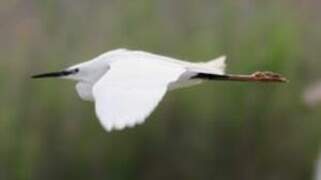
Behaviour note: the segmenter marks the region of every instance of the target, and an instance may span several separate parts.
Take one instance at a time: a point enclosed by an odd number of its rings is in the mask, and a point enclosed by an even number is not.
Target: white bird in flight
[[[207,62],[196,63],[188,62],[172,58],[141,51],[136,51],[124,49],[117,49],[105,53],[89,61],[72,66],[62,71],[37,75],[32,78],[42,78],[57,77],[77,81],[76,89],[81,99],[88,101],[93,101],[95,105],[96,114],[102,125],[107,131],[116,130],[121,130],[127,127],[131,127],[143,123],[156,107],[163,98],[167,91],[183,87],[195,85],[200,83],[204,80],[220,80],[262,82],[286,82],[287,80],[280,75],[270,72],[258,72],[251,75],[237,75],[225,74],[225,55]]]

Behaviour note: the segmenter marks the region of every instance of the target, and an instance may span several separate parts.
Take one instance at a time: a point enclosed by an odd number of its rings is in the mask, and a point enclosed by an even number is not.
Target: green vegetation
[[[0,140],[0,179],[8,180],[51,179],[169,179],[268,180],[275,179],[288,180],[311,179],[321,143],[321,106],[312,109],[305,106],[302,95],[307,85],[320,79],[321,40],[320,5],[319,1],[251,1],[247,0],[201,1],[160,1],[139,0],[135,1],[69,0],[1,0],[0,5]],[[118,48],[125,47],[132,49],[141,49],[188,60],[205,61],[223,54],[228,56],[228,71],[235,73],[251,73],[257,70],[269,70],[285,74],[292,82],[284,85],[215,82],[207,83],[197,87],[171,92],[145,124],[122,132],[105,133],[95,116],[93,105],[80,100],[74,91],[73,82],[57,80],[34,81],[29,78],[31,74],[59,69],[91,58],[107,50]]]

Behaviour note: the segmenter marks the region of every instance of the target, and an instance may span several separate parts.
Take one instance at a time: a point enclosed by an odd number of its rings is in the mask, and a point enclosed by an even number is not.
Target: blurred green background
[[[114,180],[133,179],[175,179],[262,180],[304,180],[313,178],[315,161],[321,144],[321,107],[308,108],[304,103],[302,95],[306,86],[321,78],[321,21],[320,0],[237,0],[212,0],[137,0],[129,1],[101,0],[0,0],[0,171],[0,180],[59,179],[110,179]],[[228,72],[237,73],[251,73],[257,70],[269,70],[283,73],[292,81],[288,84],[254,84],[223,82],[211,82],[195,87],[170,92],[146,123],[137,127],[118,132],[106,133],[100,125],[95,116],[93,104],[78,99],[73,82],[58,80],[34,81],[29,78],[32,74],[60,69],[92,58],[101,53],[120,47],[144,50],[192,61],[205,61],[224,54],[228,56]]]

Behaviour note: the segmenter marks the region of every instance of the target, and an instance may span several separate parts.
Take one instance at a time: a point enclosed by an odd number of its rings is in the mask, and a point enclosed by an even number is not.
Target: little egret
[[[257,72],[250,75],[237,75],[225,74],[225,55],[208,62],[195,63],[183,61],[172,58],[141,51],[136,51],[124,49],[117,49],[105,53],[89,61],[72,66],[62,71],[37,75],[32,78],[44,78],[57,77],[77,81],[76,89],[81,99],[95,102],[95,108],[97,116],[103,126],[107,131],[116,130],[121,130],[127,127],[131,127],[144,122],[169,90],[195,85],[200,83],[204,80],[218,80],[239,81],[262,82],[286,82],[287,80],[282,76],[278,74],[270,72]]]

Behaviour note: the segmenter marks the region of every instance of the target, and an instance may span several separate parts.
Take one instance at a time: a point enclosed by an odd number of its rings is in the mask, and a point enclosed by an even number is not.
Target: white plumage
[[[93,60],[109,64],[109,68],[101,78],[97,82],[93,83],[93,87],[90,91],[95,102],[96,113],[101,123],[107,131],[115,129],[120,130],[126,127],[132,127],[137,124],[143,123],[146,119],[156,107],[165,95],[168,89],[172,89],[189,85],[193,85],[193,81],[188,79],[198,72],[209,72],[223,74],[224,70],[224,58],[220,58],[216,61],[212,61],[208,63],[195,64],[157,55],[139,51],[119,50],[107,52],[107,53]],[[197,83],[201,80],[193,80]]]
[[[190,79],[198,73],[224,74],[225,66],[225,55],[219,58],[205,63],[193,63],[153,54],[141,51],[134,51],[122,49],[107,52],[87,62],[73,66],[61,72],[55,73],[50,73],[34,76],[35,78],[44,77],[55,77],[60,76],[66,79],[71,79],[77,81],[76,89],[79,95],[83,100],[94,101],[97,116],[103,126],[107,131],[123,129],[127,127],[132,127],[137,124],[143,123],[163,98],[168,90],[197,84],[201,82],[201,79]]]
[[[165,95],[168,90],[180,88],[195,85],[200,83],[204,80],[222,80],[239,81],[262,82],[287,82],[286,78],[278,74],[270,72],[259,72],[249,75],[237,75],[225,74],[225,55],[208,62],[195,63],[179,60],[172,58],[141,51],[134,51],[123,49],[119,49],[107,52],[91,60],[71,67],[59,72],[47,73],[33,76],[33,78],[58,77],[77,81],[76,89],[81,99],[88,101],[94,101],[97,116],[103,126],[107,131],[123,129],[127,127],[132,127],[137,124],[143,123],[156,107]]]
[[[92,92],[93,92],[96,108],[96,112],[102,124],[107,130],[118,129],[122,129],[128,126],[131,127],[137,124],[142,123],[145,119],[155,108],[164,96],[169,86],[172,82],[176,82],[185,71],[185,69],[178,65],[169,63],[157,63],[153,60],[147,59],[142,56],[135,61],[132,59],[121,59],[110,64],[111,68],[94,86]]]

